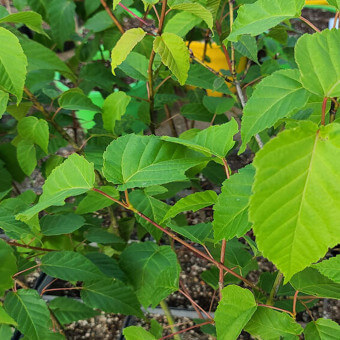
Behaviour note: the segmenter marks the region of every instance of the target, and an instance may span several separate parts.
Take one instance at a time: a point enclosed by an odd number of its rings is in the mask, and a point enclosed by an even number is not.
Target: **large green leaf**
[[[214,237],[216,242],[223,239],[230,240],[236,236],[239,237],[243,236],[250,228],[250,224],[248,220],[248,210],[251,191],[255,173],[255,168],[251,165],[248,166],[240,170],[239,173],[235,174],[223,182],[221,195],[219,195],[216,203],[214,206],[214,221],[213,219]]]
[[[245,106],[243,115],[241,128],[242,146],[240,152],[244,151],[248,142],[250,141],[251,137],[265,129],[274,125],[278,120],[291,114],[294,110],[301,109],[305,106],[310,95],[302,86],[300,82],[300,76],[298,70],[282,70],[276,72],[262,80]]]
[[[124,190],[128,188],[140,187],[144,187],[184,180],[186,179],[184,172],[190,168],[206,160],[197,154],[192,154],[185,147],[170,143],[165,142],[155,136],[142,136],[131,134],[119,138],[111,143],[107,148],[103,156],[104,160],[103,173],[107,180],[115,184],[119,184],[118,190]]]
[[[49,129],[47,121],[43,119],[39,119],[33,116],[28,116],[30,117],[25,117],[19,121],[17,127],[19,135],[23,138],[35,144],[40,146],[43,151],[47,154],[48,153],[49,133]]]
[[[8,22],[15,23],[22,23],[32,30],[37,32],[41,34],[45,34],[45,33],[42,27],[42,19],[41,15],[32,11],[26,11],[24,12],[20,12],[11,14],[0,19],[0,23]]]
[[[164,217],[163,221],[172,218],[176,216],[180,213],[187,211],[192,211],[196,212],[196,211],[211,205],[215,204],[217,197],[217,193],[211,190],[206,190],[206,191],[194,193],[187,196],[179,200],[175,205],[170,208]]]
[[[209,154],[214,155],[220,158],[224,158],[228,152],[232,149],[235,143],[233,137],[238,131],[238,124],[233,118],[230,122],[220,125],[215,125],[201,131],[197,133],[195,137],[191,139],[185,139],[170,137],[163,137],[162,139],[167,141],[176,143],[184,145],[194,150]]]
[[[6,242],[0,239],[0,255],[1,263],[2,263],[0,267],[0,292],[1,292],[12,287],[14,282],[12,278],[13,275],[17,272],[17,268],[16,259],[14,255],[13,250]]]
[[[92,103],[91,99],[85,95],[81,89],[77,88],[73,88],[63,93],[58,100],[59,106],[65,109],[70,110],[86,110],[90,111],[99,112],[101,111],[100,107]]]
[[[132,28],[124,33],[116,44],[114,48],[112,49],[111,58],[112,73],[115,74],[114,69],[119,65],[125,60],[128,55],[137,44],[139,42],[144,38],[146,32],[139,28]]]
[[[198,3],[180,3],[182,4],[177,4],[170,6],[172,10],[173,9],[182,10],[190,13],[195,15],[205,21],[209,28],[212,30],[213,22],[213,17],[211,12],[206,8],[200,4]]]
[[[215,19],[218,12],[219,7],[221,2],[221,0],[207,0],[207,2],[206,6],[208,9],[212,14],[214,19]]]
[[[148,60],[145,56],[139,53],[134,52],[130,52],[124,61],[119,65],[119,69],[121,69],[124,73],[130,77],[138,80],[145,81],[148,79],[148,73],[147,73],[149,61]]]
[[[183,226],[178,226],[170,222],[167,226],[177,233],[187,238],[193,242],[203,245],[208,238],[211,238],[212,234],[212,224],[210,223],[201,223],[193,225]]]
[[[44,3],[47,13],[48,20],[50,25],[53,39],[57,44],[62,51],[64,46],[65,41],[70,40],[72,34],[75,30],[75,9],[76,7],[74,1],[64,0],[50,0],[48,1],[44,1]]]
[[[256,173],[250,205],[250,219],[254,224],[254,231],[259,250],[283,272],[287,281],[296,273],[300,271],[310,264],[319,260],[326,252],[328,248],[336,245],[340,240],[340,212],[337,207],[340,203],[340,176],[337,169],[340,165],[340,125],[334,124],[319,128],[316,124],[309,122],[302,122],[298,127],[283,132],[269,142],[257,154],[254,161]],[[333,202],[327,206],[324,210],[324,202]],[[332,176],[324,175],[331,172]]]
[[[248,59],[252,60],[256,63],[259,64],[258,59],[258,50],[256,38],[249,35],[242,35],[237,43],[234,44],[235,50],[242,54],[242,55],[247,57]],[[227,48],[227,46],[228,41],[226,38],[223,42]]]
[[[91,261],[81,254],[76,252],[70,251],[54,251],[56,252],[51,252],[45,255],[41,258],[41,265],[40,267],[43,272],[53,277],[59,278],[63,280],[76,281],[86,281],[99,279],[105,277],[102,273]]]
[[[337,255],[337,256],[313,265],[314,268],[317,268],[320,273],[327,277],[335,282],[340,284],[340,255]]]
[[[49,302],[49,307],[52,311],[54,315],[58,320],[62,324],[68,324],[74,321],[83,320],[87,319],[96,315],[100,314],[99,312],[94,310],[86,305],[72,298],[62,297],[58,297]]]
[[[37,165],[36,152],[34,144],[30,141],[25,139],[23,139],[18,143],[17,148],[17,156],[18,162],[21,168],[26,175],[29,176],[31,175]]]
[[[298,335],[302,333],[303,329],[295,320],[286,313],[282,313],[265,307],[258,307],[251,319],[246,326],[245,330],[253,336],[260,339],[272,340],[284,338],[285,339],[298,339]]]
[[[295,58],[301,73],[301,81],[304,87],[313,93],[323,97],[336,97],[340,96],[340,51],[338,47],[340,43],[340,31],[336,29],[331,30],[325,30],[320,33],[316,33],[312,35],[306,34],[299,39],[295,47]]]
[[[222,290],[222,298],[219,303],[215,315],[215,321],[217,336],[218,340],[236,340],[244,327],[257,309],[257,306],[253,294],[247,289],[242,288],[235,285],[229,285]]]
[[[0,119],[1,119],[3,114],[6,110],[9,97],[9,94],[5,92],[0,90]]]
[[[296,289],[304,293],[318,296],[332,298],[336,299],[340,299],[340,284],[335,282],[331,280],[327,277],[321,274],[316,268],[309,267],[304,270],[294,275],[290,281],[291,285]]]
[[[169,209],[169,206],[165,203],[151,196],[140,190],[135,190],[129,194],[130,202],[137,210],[157,223],[161,223],[165,215]],[[154,226],[140,217],[141,216],[136,215],[138,222],[153,236],[155,240],[159,241],[162,235],[162,231],[158,229]]]
[[[142,340],[140,339],[147,340],[156,340],[156,338],[150,333],[143,328],[141,327],[135,326],[132,326],[124,328],[123,333],[126,340]]]
[[[1,27],[0,28],[0,47],[1,45],[0,54],[0,89],[1,89],[15,95],[19,104],[22,98],[23,89],[26,77],[27,59],[17,37],[9,31]]]
[[[187,79],[190,66],[190,55],[185,43],[182,38],[173,33],[169,33],[165,32],[161,36],[157,36],[154,41],[153,46],[154,51],[159,54],[164,65],[166,65],[176,77],[181,85],[184,85]]]
[[[44,340],[48,338],[47,334],[49,330],[49,326],[51,325],[50,314],[45,302],[41,298],[36,290],[26,290],[22,289],[15,292],[9,292],[6,296],[4,303],[4,307],[6,311],[18,324],[17,328],[31,340]]]
[[[13,325],[16,326],[17,324],[15,320],[9,316],[3,308],[1,304],[0,306],[0,325],[3,324]],[[1,339],[1,335],[0,337]]]
[[[4,324],[0,324],[0,338],[4,340],[11,340],[13,335],[12,327],[8,325]]]
[[[179,279],[180,267],[177,261],[177,256],[169,246],[159,246],[151,242],[146,242],[142,243],[136,243],[131,245],[122,252],[120,259],[120,265],[125,271],[130,281],[134,287],[138,298],[142,305],[146,308],[150,305],[157,306],[159,302],[178,289],[178,283]]]
[[[81,291],[81,298],[83,299],[84,303],[93,308],[100,309],[108,313],[119,313],[127,315],[135,315],[139,317],[143,316],[143,315],[140,309],[140,305],[134,292],[131,287],[121,282],[114,279],[104,279],[84,284],[83,288]]]
[[[103,106],[102,117],[103,121],[103,125],[105,129],[113,133],[115,128],[116,121],[121,120],[121,118],[125,113],[128,105],[131,99],[125,92],[120,91],[110,94],[105,100]]]
[[[112,200],[107,198],[103,195],[97,192],[93,191],[89,191],[84,199],[81,200],[76,210],[76,213],[81,215],[82,214],[90,213],[96,211],[97,211],[112,205],[113,204],[115,204]],[[110,186],[103,186],[99,188],[100,190],[114,198],[118,199],[119,197],[119,193],[114,187]]]
[[[82,157],[76,154],[73,154],[60,165],[55,168],[45,182],[43,186],[43,193],[40,198],[38,204],[18,215],[17,219],[24,221],[26,221],[42,210],[52,205],[64,205],[64,200],[68,197],[82,194],[93,188],[95,179],[94,166]]]
[[[338,340],[340,337],[340,328],[339,324],[338,324],[332,320],[320,318],[315,321],[312,321],[308,323],[306,327],[304,332],[305,338],[307,340]]]
[[[41,231],[44,235],[49,236],[66,234],[70,234],[81,227],[85,224],[85,219],[81,216],[71,213],[67,214],[55,215],[46,215],[42,217],[40,221],[41,227]]]
[[[240,7],[238,11],[238,15],[233,25],[231,34],[228,36],[228,40],[233,41],[237,41],[239,36],[243,34],[249,34],[252,36],[256,36],[273,27],[274,27],[284,20],[300,16],[301,10],[305,4],[305,0],[259,0],[252,4],[246,4]]]
[[[164,28],[164,32],[171,33],[173,33],[183,38],[191,29],[199,24],[202,20],[198,17],[188,12],[179,12],[181,13],[177,13],[172,17],[168,20]]]

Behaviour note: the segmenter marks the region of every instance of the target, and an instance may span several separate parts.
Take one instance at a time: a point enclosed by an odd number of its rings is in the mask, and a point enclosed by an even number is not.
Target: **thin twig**
[[[296,308],[297,298],[299,291],[297,290],[294,295],[293,304],[293,313],[295,319],[296,316]]]
[[[258,304],[258,306],[263,307],[264,307],[276,310],[290,314],[293,318],[294,317],[292,312],[291,312],[287,310],[272,306],[263,304]]]
[[[305,18],[301,16],[298,18],[303,21],[314,30],[317,32],[321,32],[317,27],[308,20]]]
[[[128,8],[124,5],[121,3],[117,4],[130,14],[143,24],[147,26],[149,25],[148,23],[143,20],[143,19],[139,17]]]
[[[163,340],[168,339],[174,336],[174,335],[183,333],[196,328],[201,327],[205,325],[211,324],[215,321],[211,320],[212,321],[207,321],[203,323],[195,325],[185,329],[169,335],[163,337],[158,340]]]
[[[12,246],[15,246],[29,249],[41,251],[45,252],[49,252],[56,251],[53,249],[43,248],[39,247],[31,246],[24,244],[19,243],[15,241],[9,241],[5,240],[6,243]]]
[[[202,311],[208,318],[212,320],[213,319],[211,315],[209,314],[200,306],[191,298],[191,296],[182,290],[179,290],[180,293],[184,296],[190,301],[192,305],[194,305]]]
[[[121,34],[124,34],[125,31],[123,27],[119,22],[117,18],[115,16],[111,10],[108,6],[105,0],[100,0],[102,5],[110,17],[117,27]]]

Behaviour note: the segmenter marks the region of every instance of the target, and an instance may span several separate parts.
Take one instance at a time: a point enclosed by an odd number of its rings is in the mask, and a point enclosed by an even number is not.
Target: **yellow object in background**
[[[307,0],[306,3],[308,5],[329,5],[329,3],[327,1],[323,0]]]
[[[206,54],[207,59],[211,61],[209,62],[205,60],[204,63],[214,70],[219,71],[223,69],[228,70],[229,68],[224,54],[221,48],[216,43],[212,43],[207,45]],[[203,60],[205,43],[200,41],[195,41],[190,43],[190,48],[197,59]],[[245,69],[247,62],[247,57],[242,57],[236,69],[237,73],[241,72]],[[207,90],[207,94],[210,96],[221,97],[222,93],[210,90]],[[232,92],[235,92],[235,88],[230,83],[226,83]]]

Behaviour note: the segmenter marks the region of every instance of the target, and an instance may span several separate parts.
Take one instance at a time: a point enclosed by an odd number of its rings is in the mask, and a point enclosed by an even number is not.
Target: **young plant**
[[[236,340],[243,331],[258,339],[340,339],[340,326],[329,318],[314,318],[311,310],[319,300],[340,298],[340,258],[335,249],[340,240],[340,124],[337,115],[340,93],[340,31],[334,29],[321,31],[300,14],[305,0],[210,0],[114,1],[29,0],[12,2],[19,12],[11,14],[12,6],[0,7],[0,123],[1,133],[0,156],[0,261],[0,329],[1,339],[11,339],[14,327],[29,339],[64,339],[64,325],[97,315],[100,311],[137,316],[151,324],[150,331],[136,325],[123,330],[126,340],[180,338],[181,334],[196,328],[220,340]],[[197,303],[185,281],[180,279],[179,250],[184,248],[208,265],[200,278],[214,290],[211,304],[218,302],[216,310],[206,310]],[[168,296],[177,292],[183,295],[198,313],[193,326],[177,330],[166,302]],[[172,334],[146,315],[147,308],[159,305],[165,310]],[[30,287],[26,279],[34,270],[51,279],[36,290]],[[46,294],[73,289],[82,302],[71,297],[58,297],[49,302],[45,298]],[[300,19],[316,32],[302,35],[291,24]],[[265,257],[273,268],[256,276],[254,272]],[[188,217],[200,210],[210,212],[196,224]],[[305,310],[311,320],[303,327],[298,314]],[[328,0],[330,4],[339,19],[340,2]],[[245,164],[232,164],[238,153],[246,158]]]

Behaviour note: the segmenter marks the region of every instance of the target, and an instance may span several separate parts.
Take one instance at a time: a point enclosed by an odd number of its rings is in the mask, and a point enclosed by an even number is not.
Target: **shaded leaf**
[[[93,308],[100,309],[108,313],[119,313],[127,315],[135,315],[141,318],[143,315],[140,309],[140,305],[134,292],[131,287],[119,281],[112,279],[102,279],[102,280],[84,284],[83,288],[81,291],[81,298],[83,299],[84,303]]]
[[[253,61],[259,65],[257,53],[258,55],[258,52],[257,43],[255,37],[253,37],[249,35],[242,35],[239,39],[237,43],[234,44],[235,50],[239,52],[242,55]],[[227,46],[228,40],[226,39],[222,42]]]
[[[6,110],[8,102],[9,96],[9,94],[5,92],[0,90],[0,120],[3,114]]]
[[[136,243],[126,248],[121,255],[120,260],[120,265],[125,271],[136,292],[138,298],[142,305],[146,308],[150,305],[157,306],[159,302],[178,289],[178,285],[180,269],[176,255],[169,246],[158,246],[154,243],[150,242]]]
[[[253,336],[263,339],[277,339],[281,338],[294,339],[298,339],[298,335],[302,333],[303,329],[295,320],[286,313],[279,312],[265,307],[258,307],[251,319],[245,327],[245,330]]]
[[[123,333],[126,340],[141,340],[139,339],[148,340],[156,340],[155,336],[150,333],[143,328],[142,327],[134,326],[130,326],[125,328],[124,327]]]
[[[44,235],[49,236],[66,234],[70,234],[81,227],[85,224],[85,219],[81,216],[75,214],[69,213],[71,214],[55,215],[47,215],[43,216],[40,220],[41,227],[41,231]]]
[[[99,112],[101,111],[100,107],[99,107],[92,102],[90,98],[85,95],[81,89],[77,88],[73,88],[63,93],[58,100],[59,106],[65,109],[70,110],[86,110],[90,111]]]
[[[315,268],[323,275],[327,277],[333,281],[340,284],[340,255],[331,258],[327,260],[325,260],[314,265],[312,266]]]
[[[6,312],[0,304],[0,325],[5,324],[9,325],[13,325],[16,326],[17,324],[15,320],[6,313]],[[1,241],[0,243],[0,248],[1,246]],[[1,329],[0,331],[0,336],[1,334]],[[0,337],[2,340],[3,338]],[[1,285],[0,288],[1,290]]]
[[[20,166],[24,173],[28,176],[30,176],[34,170],[37,164],[36,153],[36,151],[33,143],[30,141],[23,139],[18,143],[17,148],[17,156],[18,162]]]
[[[199,24],[199,23],[203,20],[198,17],[188,12],[179,12],[181,13],[177,13],[166,22],[166,24],[164,28],[164,32],[171,33],[175,34],[183,38],[190,30]]]
[[[167,226],[177,233],[187,238],[193,242],[200,244],[205,244],[205,241],[212,236],[212,224],[210,223],[200,223],[195,225],[183,226],[178,226],[170,222]]]
[[[1,239],[0,240],[0,255],[1,263],[2,263],[0,267],[0,292],[1,292],[12,287],[14,283],[12,277],[17,271],[16,257],[14,256],[13,249],[6,242]]]
[[[320,318],[315,321],[313,321],[309,322],[305,328],[304,332],[305,338],[307,340],[336,340],[340,338],[340,325],[335,322],[329,319],[326,319]]]

